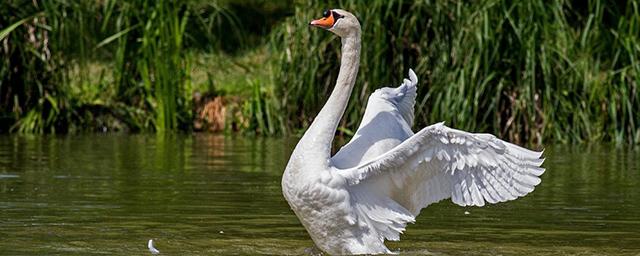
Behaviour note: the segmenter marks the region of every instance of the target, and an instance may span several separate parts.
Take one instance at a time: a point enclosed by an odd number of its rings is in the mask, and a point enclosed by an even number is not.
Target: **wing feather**
[[[539,177],[545,170],[540,167],[545,159],[540,159],[542,152],[532,151],[498,139],[491,134],[474,134],[449,128],[439,123],[425,128],[385,154],[354,168],[342,170],[341,174],[352,187],[366,182],[373,177],[388,177],[393,180],[396,200],[400,202],[415,215],[430,203],[449,198],[455,203],[462,206],[482,206],[486,203],[497,203],[515,199],[531,192],[541,181]],[[433,182],[424,179],[444,180],[448,176],[450,189],[438,188],[449,193],[436,193],[420,186],[434,186]],[[411,197],[414,191],[406,191],[410,189],[432,193],[438,197],[416,202],[403,197]],[[433,172],[429,175],[417,175],[422,172]],[[407,184],[421,184],[412,187]]]

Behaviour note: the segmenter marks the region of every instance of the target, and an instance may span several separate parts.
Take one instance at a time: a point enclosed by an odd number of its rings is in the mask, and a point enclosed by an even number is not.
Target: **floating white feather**
[[[153,244],[153,240],[151,238],[148,242],[148,248],[150,252],[154,255],[156,255],[160,253],[160,251],[155,248]]]

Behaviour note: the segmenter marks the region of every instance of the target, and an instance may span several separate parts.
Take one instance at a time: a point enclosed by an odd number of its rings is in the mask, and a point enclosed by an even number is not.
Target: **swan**
[[[433,124],[415,133],[411,130],[418,78],[412,69],[398,88],[380,88],[370,95],[362,122],[352,139],[331,157],[331,146],[338,125],[346,108],[359,68],[361,30],[359,20],[352,14],[339,8],[324,11],[322,18],[310,22],[310,26],[321,28],[332,32],[341,38],[342,54],[336,85],[326,103],[297,144],[284,171],[281,184],[284,197],[318,248],[326,253],[343,255],[358,254],[392,254],[384,244],[385,240],[397,240],[407,224],[414,222],[421,210],[429,205],[448,198],[459,206],[479,206],[512,200],[530,193],[542,180],[538,177],[544,173],[542,154],[501,140],[490,134],[476,134],[450,128],[441,123]]]

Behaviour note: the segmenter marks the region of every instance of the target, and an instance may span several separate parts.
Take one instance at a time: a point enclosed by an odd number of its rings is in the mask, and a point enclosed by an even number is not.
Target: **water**
[[[151,238],[163,255],[302,255],[312,242],[281,196],[280,176],[296,140],[253,138],[236,138],[208,135],[179,135],[168,137],[158,137],[154,135],[84,135],[59,137],[32,137],[0,136],[0,255],[151,255],[145,246]],[[389,247],[404,254],[457,255],[640,255],[640,150],[606,146],[592,147],[574,147],[558,146],[547,148],[543,183],[531,194],[516,201],[480,208],[455,206],[448,201],[429,206],[408,229],[401,241],[388,243]]]

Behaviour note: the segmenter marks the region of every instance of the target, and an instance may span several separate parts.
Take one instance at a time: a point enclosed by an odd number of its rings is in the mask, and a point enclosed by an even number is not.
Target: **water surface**
[[[60,137],[52,136],[36,137],[0,136],[0,255],[151,255],[146,248],[147,239],[153,239],[163,255],[302,255],[312,242],[281,196],[280,177],[296,139],[243,138],[208,135],[179,135],[164,137],[153,135],[82,135]],[[609,146],[547,147],[544,180],[531,195],[515,201],[480,208],[455,206],[448,201],[435,204],[423,210],[416,223],[409,226],[401,241],[388,243],[390,248],[403,254],[452,255],[640,255],[640,150]]]

